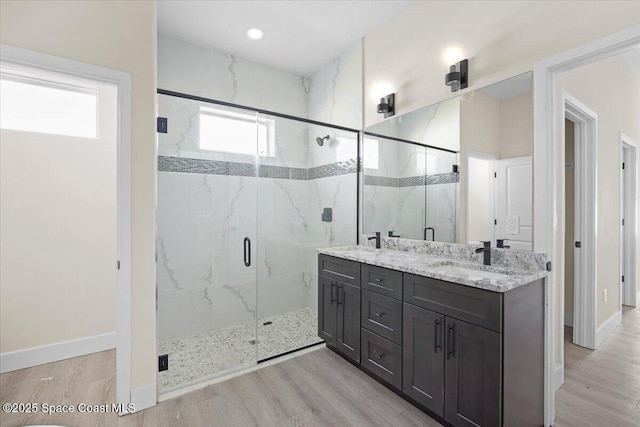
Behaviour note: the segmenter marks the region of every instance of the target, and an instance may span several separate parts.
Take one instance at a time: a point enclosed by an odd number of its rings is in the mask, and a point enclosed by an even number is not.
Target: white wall
[[[533,106],[532,93],[530,92],[525,94],[499,101],[500,115],[500,138],[499,149],[500,159],[529,156],[532,156],[533,146]]]
[[[381,121],[383,117],[375,112],[379,97],[391,92],[396,92],[396,114],[403,114],[454,96],[444,84],[444,75],[449,69],[442,56],[447,46],[458,46],[469,60],[470,82],[467,92],[531,70],[535,62],[552,55],[640,23],[640,3],[625,1],[595,2],[591,1],[563,2],[524,1],[518,2],[490,1],[455,3],[444,1],[413,2],[365,38],[364,71],[365,126]]]
[[[619,138],[622,131],[636,141],[640,139],[640,81],[634,76],[621,56],[617,56],[561,74],[556,79],[556,107],[558,123],[564,120],[560,94],[564,90],[597,113],[598,117],[597,128],[597,233],[598,237],[596,251],[597,267],[596,290],[596,327],[601,325],[619,310],[619,266],[620,170],[621,164]],[[555,311],[557,320],[561,319],[563,309],[558,302],[561,302],[558,285]],[[557,135],[556,150],[564,150],[564,146],[561,142],[562,135]],[[556,164],[558,176],[564,173],[564,165]],[[603,292],[606,288],[608,292],[608,303],[603,302]],[[565,261],[560,259],[554,261],[559,265]],[[557,277],[558,283],[564,278]],[[564,338],[559,333],[559,340]],[[561,159],[560,151],[557,158]]]
[[[468,219],[469,230],[468,231],[468,241],[465,241],[466,236],[460,236],[459,241],[464,243],[486,241],[493,241],[493,235],[494,201],[492,196],[494,184],[494,160],[473,157],[469,157],[467,166],[468,176],[468,194],[470,209],[473,213]]]
[[[9,130],[1,130],[0,159],[0,264],[0,354],[102,335],[115,332],[116,306],[116,179],[117,89],[110,85],[94,85],[99,87],[98,98],[99,129],[98,138],[92,139]]]
[[[128,72],[132,74],[132,245],[132,348],[131,386],[135,388],[155,382],[157,365],[155,345],[155,267],[154,256],[155,214],[155,92],[156,88],[155,65],[155,4],[151,2],[76,2],[54,1],[4,2],[0,2],[0,39],[1,43]]]

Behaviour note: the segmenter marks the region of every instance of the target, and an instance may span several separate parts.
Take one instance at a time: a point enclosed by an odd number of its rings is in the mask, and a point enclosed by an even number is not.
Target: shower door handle
[[[245,236],[244,241],[244,260],[245,266],[249,267],[251,264],[251,242],[249,238]]]

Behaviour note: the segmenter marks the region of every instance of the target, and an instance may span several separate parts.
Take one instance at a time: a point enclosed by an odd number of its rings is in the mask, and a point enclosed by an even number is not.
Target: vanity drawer
[[[364,368],[376,376],[401,390],[402,384],[402,347],[363,328],[361,330],[361,363]]]
[[[400,300],[402,297],[402,272],[365,264],[362,264],[361,272],[362,274],[361,282],[363,288],[368,289],[374,292]]]
[[[343,259],[322,254],[319,254],[318,259],[318,273],[323,276],[334,279],[360,287],[360,264],[357,262]]]
[[[382,295],[377,294],[366,289],[362,289],[362,294],[361,325],[365,328],[373,332],[398,344],[402,344],[402,302]]]
[[[502,294],[485,290],[426,277],[405,273],[403,277],[403,287],[404,291],[403,300],[408,303],[477,325],[498,332],[502,332]]]

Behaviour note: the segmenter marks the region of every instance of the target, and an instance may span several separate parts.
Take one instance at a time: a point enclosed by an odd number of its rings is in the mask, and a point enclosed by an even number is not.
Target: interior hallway
[[[143,412],[120,418],[112,414],[73,414],[50,416],[40,414],[0,414],[0,425],[8,427],[42,423],[75,426],[264,426],[439,426],[435,421],[327,349],[322,349],[161,403]],[[566,335],[565,360],[565,383],[557,395],[556,426],[640,426],[640,309],[623,307],[623,322],[605,341],[596,352],[570,344],[570,336]],[[108,351],[0,375],[0,398],[1,402],[46,402],[54,404],[76,404],[82,402],[93,404],[112,403],[115,396],[115,351]]]
[[[640,426],[640,309],[624,306],[622,322],[606,339],[596,351],[577,346],[572,343],[572,328],[565,326],[565,382],[556,395],[556,427],[574,426]]]

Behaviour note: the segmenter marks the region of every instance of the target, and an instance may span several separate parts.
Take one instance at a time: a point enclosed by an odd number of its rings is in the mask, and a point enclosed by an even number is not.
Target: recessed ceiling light
[[[259,30],[261,29],[254,28],[248,29],[246,33],[249,38],[253,40],[257,40],[261,39],[264,35],[263,31]]]

